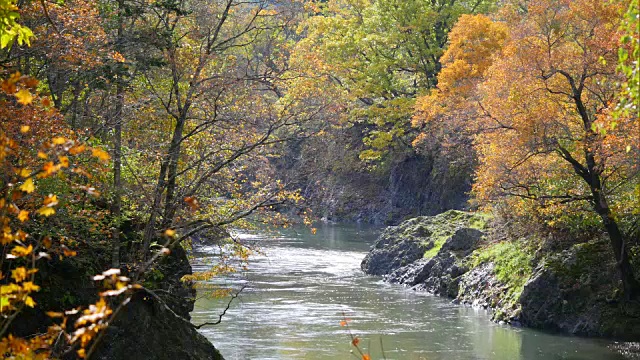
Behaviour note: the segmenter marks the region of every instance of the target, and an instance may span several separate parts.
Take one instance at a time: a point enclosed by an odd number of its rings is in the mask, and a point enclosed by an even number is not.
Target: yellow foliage
[[[13,279],[17,282],[21,282],[25,280],[27,277],[27,269],[24,267],[19,267],[11,271],[12,275],[11,275]]]
[[[31,103],[32,102],[34,98],[30,91],[26,89],[20,89],[14,96],[18,99],[17,102],[23,105],[27,105]]]
[[[53,207],[43,206],[36,211],[38,214],[43,216],[48,217],[55,214],[56,211],[55,210]]]
[[[20,185],[19,189],[27,193],[31,193],[35,190],[35,186],[32,178],[27,178],[22,185]]]
[[[105,151],[101,149],[97,148],[93,148],[92,151],[92,156],[93,156],[99,159],[104,162],[108,161],[110,158],[109,154]]]

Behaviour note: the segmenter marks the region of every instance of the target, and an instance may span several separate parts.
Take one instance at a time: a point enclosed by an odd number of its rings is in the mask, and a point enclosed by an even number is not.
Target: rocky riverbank
[[[638,341],[640,337],[640,304],[624,301],[619,297],[617,276],[609,248],[604,241],[595,240],[583,243],[559,245],[551,239],[544,240],[520,239],[493,241],[491,225],[488,216],[458,211],[449,211],[439,215],[419,217],[408,220],[397,226],[389,227],[383,232],[363,261],[361,267],[365,273],[384,276],[386,281],[451,298],[456,302],[492,309],[494,321],[585,336],[595,336]]]
[[[144,360],[148,359],[165,360],[183,359],[188,360],[223,360],[222,356],[212,344],[196,330],[189,320],[195,301],[195,289],[189,284],[180,280],[184,275],[191,274],[192,270],[186,252],[179,246],[173,249],[170,255],[163,258],[149,271],[143,284],[147,290],[139,290],[114,321],[106,330],[92,358],[103,360]],[[38,272],[38,283],[43,285],[43,291],[34,294],[35,302],[40,305],[34,308],[26,308],[12,324],[10,332],[15,335],[27,337],[33,334],[43,333],[52,322],[43,309],[50,309],[60,311],[78,307],[83,308],[97,300],[98,291],[90,277],[109,267],[110,247],[95,246],[91,248],[80,248],[76,257],[63,258],[41,263]],[[59,356],[64,359],[78,359],[76,352],[72,349]],[[126,265],[121,269],[126,275]],[[68,323],[74,323],[72,317]]]

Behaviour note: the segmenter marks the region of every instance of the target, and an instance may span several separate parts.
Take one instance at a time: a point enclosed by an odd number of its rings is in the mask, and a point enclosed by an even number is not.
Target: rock
[[[464,209],[468,200],[468,194],[471,188],[471,167],[457,168],[448,158],[444,157],[436,151],[428,156],[414,155],[408,157],[394,165],[391,169],[387,188],[389,207],[396,212],[395,216],[418,215],[435,215],[450,209]]]
[[[494,264],[490,262],[481,264],[462,275],[459,282],[459,290],[456,298],[459,302],[476,306],[489,307],[492,303],[497,304],[497,300],[507,287],[498,281],[494,274]]]
[[[471,253],[478,245],[484,235],[482,231],[469,227],[481,220],[474,215],[458,211],[450,211],[433,217],[420,217],[408,220],[395,227],[387,228],[380,237],[362,262],[362,269],[369,274],[378,275],[385,275],[385,281],[401,284],[412,287],[417,290],[425,290],[435,294],[439,294],[455,298],[458,292],[459,277],[468,270],[460,260]],[[425,258],[425,251],[435,252],[435,256]]]
[[[398,226],[392,227],[388,227],[381,235],[363,261],[361,267],[365,273],[373,275],[386,275],[390,273],[394,270],[411,263],[423,257],[426,250],[434,246],[423,241],[430,235],[428,229],[419,226],[414,226],[415,221],[410,223],[406,222]]]
[[[485,233],[477,229],[471,228],[461,228],[456,230],[452,237],[446,241],[442,248],[443,250],[448,251],[462,251],[462,256],[468,256],[472,251],[476,249]]]
[[[609,337],[632,341],[640,339],[640,302],[620,299],[619,280],[613,255],[607,240],[597,240],[575,244],[566,239],[557,245],[551,236],[542,243],[535,254],[505,252],[504,242],[481,248],[485,218],[459,211],[449,211],[436,216],[414,218],[385,230],[363,261],[362,269],[369,274],[384,275],[386,281],[452,298],[457,303],[492,309],[492,318],[495,322],[588,336]],[[520,249],[518,241],[506,243],[509,248]],[[523,244],[532,239],[523,239]],[[479,264],[476,259],[484,259]]]
[[[142,291],[135,295],[105,332],[92,358],[108,360],[128,359],[132,360],[153,359],[217,360],[222,358],[213,345],[189,323],[189,313],[193,308],[195,293],[190,284],[181,281],[182,276],[192,273],[186,252],[180,247],[175,247],[169,256],[164,257],[150,272],[148,278],[144,283],[145,287],[154,289],[154,296]],[[47,291],[38,292],[36,300],[39,306],[22,312],[15,322],[10,332],[20,336],[28,336],[46,331],[46,327],[51,324],[51,318],[44,313],[45,309],[61,310],[76,307],[85,307],[97,301],[98,290],[88,274],[95,274],[96,269],[108,269],[111,249],[96,247],[92,252],[86,249],[78,252],[78,256],[60,259],[54,257],[51,261],[41,263],[38,273],[38,281]],[[65,354],[64,359],[77,359],[75,351]]]
[[[533,274],[525,285],[519,300],[522,309],[519,320],[526,326],[565,332],[578,335],[614,337],[619,339],[634,340],[640,339],[640,303],[615,300],[617,284],[611,280],[618,277],[608,243],[594,241],[575,245],[569,249],[548,257],[536,267]]]
[[[178,246],[173,248],[169,255],[161,259],[152,271],[156,273],[157,280],[150,283],[148,279],[144,284],[154,288],[153,294],[142,291],[134,296],[131,302],[124,307],[123,311],[108,329],[96,353],[95,358],[103,360],[115,359],[142,360],[146,359],[167,360],[179,359],[190,360],[218,360],[223,358],[212,344],[192,326],[189,320],[195,301],[195,290],[192,285],[181,280],[182,276],[193,273],[185,250]]]
[[[430,273],[431,268],[435,262],[431,259],[426,259],[422,258],[410,264],[397,269],[384,278],[388,282],[401,284],[409,286],[413,286],[425,280]]]
[[[186,320],[178,316],[161,303],[152,297],[141,292],[135,296],[111,326],[106,331],[105,336],[95,354],[92,358],[103,360],[125,359],[130,360],[145,360],[149,359],[160,360],[219,360],[223,358],[213,345]]]

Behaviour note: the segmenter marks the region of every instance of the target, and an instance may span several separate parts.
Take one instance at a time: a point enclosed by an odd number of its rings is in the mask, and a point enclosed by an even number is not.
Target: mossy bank
[[[360,266],[368,274],[384,276],[386,281],[400,284],[451,298],[456,302],[492,309],[492,317],[494,321],[580,335],[606,337],[624,340],[640,340],[640,304],[626,301],[620,297],[618,276],[607,243],[598,239],[580,243],[563,243],[533,235],[516,239],[502,238],[497,242],[498,236],[489,216],[452,210],[439,215],[414,218],[384,230]]]

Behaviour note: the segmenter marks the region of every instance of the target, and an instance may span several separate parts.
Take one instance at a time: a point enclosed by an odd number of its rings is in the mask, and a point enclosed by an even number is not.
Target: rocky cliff
[[[526,239],[492,242],[486,216],[458,211],[449,211],[439,215],[420,217],[408,220],[383,232],[363,261],[361,267],[368,274],[384,276],[386,281],[401,284],[419,291],[426,291],[451,298],[456,302],[492,309],[493,320],[512,324],[589,336],[599,336],[630,340],[640,340],[640,306],[634,302],[626,302],[619,298],[616,270],[607,243],[596,239],[591,242],[567,245],[565,249],[554,248],[542,241],[535,246]]]

